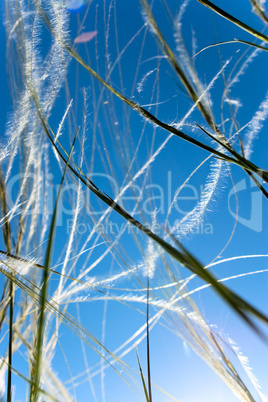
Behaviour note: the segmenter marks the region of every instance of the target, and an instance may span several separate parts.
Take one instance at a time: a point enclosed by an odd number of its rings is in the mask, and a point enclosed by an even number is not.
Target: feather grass
[[[265,275],[265,269],[219,276],[214,273],[214,267],[234,260],[222,257],[204,265],[178,240],[203,222],[212,201],[216,198],[223,175],[231,174],[231,165],[237,165],[247,173],[266,196],[266,191],[260,180],[268,181],[268,173],[249,160],[253,142],[266,117],[266,99],[258,106],[252,119],[240,129],[236,108],[232,114],[230,87],[234,86],[263,46],[256,44],[253,53],[244,53],[237,63],[229,58],[205,85],[186,45],[182,23],[190,3],[185,0],[179,15],[174,17],[167,3],[162,3],[176,44],[175,49],[160,29],[151,5],[145,0],[140,1],[145,22],[123,46],[119,34],[116,2],[103,3],[104,45],[104,63],[100,62],[100,34],[95,39],[95,59],[90,60],[91,54],[87,48],[75,48],[70,40],[69,17],[63,3],[54,0],[42,1],[6,0],[7,53],[10,59],[10,85],[14,111],[8,126],[6,143],[1,154],[0,191],[2,241],[1,246],[0,272],[5,281],[0,305],[1,345],[7,345],[0,367],[1,392],[10,400],[15,397],[13,389],[18,377],[28,388],[26,399],[77,400],[79,388],[86,382],[94,399],[99,399],[95,381],[100,375],[102,400],[107,398],[105,377],[110,369],[133,390],[150,401],[160,393],[171,399],[177,399],[155,384],[150,346],[156,325],[168,331],[191,347],[217,374],[240,400],[253,401],[262,397],[260,388],[248,369],[248,364],[234,343],[206,321],[195,302],[195,295],[209,287],[250,327],[266,341],[265,330],[259,324],[268,322],[268,317],[225,285],[227,281],[253,275]],[[157,213],[153,182],[153,173],[175,136],[210,154],[204,162],[191,160],[191,169],[171,200],[164,218],[165,228],[158,231],[153,228],[162,222]],[[161,82],[164,63],[169,66],[188,97],[184,115],[179,111],[171,123],[161,115],[162,108],[172,103],[176,95],[163,104]],[[207,169],[205,162],[213,157],[217,159],[209,168],[200,197],[193,208],[179,220],[183,230],[181,236],[177,234],[174,207],[181,191]],[[112,334],[118,319],[114,316],[110,330],[110,303],[130,310],[137,318],[130,332],[122,337],[118,326],[118,343],[112,343]],[[228,99],[229,113],[226,119],[222,110],[222,123],[218,124],[212,106],[214,88],[231,66],[235,65],[224,85],[222,99]],[[141,45],[130,91],[127,96],[124,58],[139,39]],[[82,357],[78,359],[79,371],[74,371],[63,335],[70,329],[82,345]],[[84,323],[84,304],[97,306],[105,301],[100,337],[89,330],[93,316],[88,314]],[[74,82],[74,62],[78,71],[87,71],[91,80],[91,89],[82,91],[82,108],[80,114],[78,99],[72,99],[73,82],[77,94],[80,81]],[[64,196],[71,208],[72,226],[61,246],[61,232],[63,180],[67,188]],[[200,2],[257,38],[265,41],[266,36],[206,1]],[[121,183],[112,198],[108,194],[111,190],[93,176],[97,169]],[[55,172],[55,165],[61,173],[61,182],[57,189],[56,201],[51,208],[51,171]],[[136,347],[147,340],[147,387]],[[59,352],[70,379],[55,373]],[[149,42],[150,33],[158,47],[151,58],[143,53]],[[101,226],[114,221],[118,224],[118,234],[102,232]],[[95,5],[90,2],[82,20],[77,22],[79,34]],[[140,138],[135,138],[140,126],[132,130],[134,112],[142,117]],[[266,13],[262,3],[251,1],[258,16],[264,21]],[[195,120],[205,139],[199,140],[186,132],[193,129]],[[9,194],[10,182],[18,170],[21,174],[14,194]],[[65,109],[58,116],[57,103],[65,89]],[[166,139],[158,139],[157,131],[159,127],[168,132]],[[23,357],[22,369],[18,370],[13,355]],[[151,213],[148,219],[141,198],[145,197]],[[89,225],[88,234],[79,233],[80,224]],[[221,248],[223,254],[235,231],[235,224],[229,239]],[[133,367],[128,358],[136,349],[136,357]],[[99,215],[98,208],[104,204],[105,208]],[[238,136],[240,151],[235,149]],[[227,133],[229,115],[232,121]],[[127,198],[129,192],[133,197],[130,202]],[[43,34],[47,43],[43,49]],[[15,197],[11,206],[9,196]],[[96,196],[84,194],[88,190]],[[191,53],[196,53],[196,42]],[[95,31],[99,16],[97,10]],[[110,46],[115,37],[115,47]],[[31,373],[29,380],[25,370]],[[58,129],[54,131],[55,120]]]

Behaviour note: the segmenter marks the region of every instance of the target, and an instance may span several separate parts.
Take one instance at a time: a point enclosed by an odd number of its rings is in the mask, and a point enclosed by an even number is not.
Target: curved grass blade
[[[206,46],[192,56],[194,58],[204,51],[209,49],[215,47],[222,45],[229,44],[235,44],[240,43],[248,45],[253,47],[258,48],[262,50],[268,51],[268,48],[257,44],[256,43],[252,43],[247,41],[234,38],[233,40],[229,40],[225,41],[217,42],[210,45]]]
[[[240,167],[242,163],[243,170],[244,169],[247,173],[249,172],[253,172],[257,175],[262,179],[266,181],[268,180],[268,172],[260,169],[256,167],[253,163],[239,154],[226,142],[221,141],[220,139],[216,137],[211,134],[205,129],[197,123],[195,124],[212,139],[215,141],[223,147],[234,156],[239,163],[236,162]],[[263,192],[268,199],[268,195],[265,189],[263,189]]]
[[[259,39],[268,43],[268,37],[260,32],[251,27],[244,23],[240,20],[234,17],[230,14],[226,12],[219,7],[212,3],[208,0],[196,0],[200,3],[213,11],[224,18],[236,25],[250,34],[254,36]]]
[[[210,278],[211,284],[213,281],[213,288],[237,313],[266,343],[268,343],[268,339],[266,335],[262,332],[248,315],[248,313],[256,316],[260,313],[255,308],[227,287],[221,283],[209,272],[200,263],[176,238],[172,233],[169,233],[170,236],[177,246],[177,247],[181,249],[183,257],[185,261],[185,266],[189,269],[194,273],[206,281]],[[267,316],[265,321],[267,322]],[[260,316],[258,318],[262,319]],[[199,268],[203,267],[203,269]]]
[[[268,51],[268,48],[264,47],[265,46],[258,45],[258,44],[243,40],[238,39],[234,39],[234,42],[236,42],[248,45],[253,47],[258,48],[265,51]]]

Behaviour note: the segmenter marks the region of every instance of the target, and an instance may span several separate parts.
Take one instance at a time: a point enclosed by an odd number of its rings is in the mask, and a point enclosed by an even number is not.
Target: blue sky
[[[71,98],[73,103],[60,140],[67,151],[77,129],[83,130],[83,87],[87,94],[87,118],[83,168],[101,190],[115,198],[123,187],[136,175],[135,182],[118,202],[138,220],[151,226],[156,222],[155,231],[165,237],[164,224],[171,228],[180,220],[183,229],[192,222],[186,217],[196,208],[216,174],[220,175],[216,190],[194,230],[181,238],[184,245],[205,265],[227,259],[246,255],[257,256],[267,254],[267,201],[238,166],[223,167],[216,172],[217,160],[211,157],[192,175],[195,169],[208,157],[208,153],[174,136],[161,148],[168,135],[165,131],[150,124],[112,95],[87,73],[75,60],[70,60],[66,78],[48,119],[52,130],[56,131]],[[113,211],[103,222],[103,238],[96,233],[89,242],[84,243],[106,206],[83,188],[82,204],[70,258],[87,248],[94,247],[93,253],[84,253],[78,258],[70,276],[77,276],[90,265],[95,265],[84,279],[100,282],[111,278],[110,287],[98,286],[99,291],[86,289],[66,300],[68,311],[111,351],[116,350],[146,323],[146,304],[139,297],[145,295],[146,281],[145,271],[149,247],[147,238],[135,230],[133,234],[127,225],[121,234],[125,221]],[[146,30],[138,1],[117,0],[116,4],[94,0],[89,6],[69,14],[69,26],[71,42],[81,32],[97,30],[97,36],[90,42],[76,46],[77,52],[119,92],[142,106],[167,124],[177,125],[192,107],[190,99],[172,68],[164,58],[150,30]],[[191,60],[204,87],[215,80],[210,91],[210,100],[215,120],[227,137],[236,133],[229,109],[240,105],[236,116],[237,127],[242,128],[241,137],[246,142],[249,125],[267,94],[267,54],[260,51],[250,60],[254,49],[237,42],[207,49]],[[178,314],[171,310],[163,316],[150,332],[152,382],[181,402],[238,401],[222,380],[213,371],[180,337],[183,332],[190,344],[191,338]],[[58,343],[51,365],[58,376],[70,386],[70,377],[74,377],[75,391],[70,387],[70,393],[76,401],[95,400],[85,373],[87,364],[96,375],[92,378],[97,401],[135,401],[143,398],[142,389],[135,394],[110,367],[101,372],[100,357],[86,344],[82,347],[80,337],[62,324]],[[260,383],[264,394],[268,396],[267,377],[267,348],[257,335],[228,308],[210,288],[192,294],[192,299],[209,325],[226,340],[232,339],[249,359],[249,364]],[[209,45],[234,39],[253,40],[251,36],[193,0],[189,4],[182,19],[182,34],[190,56]],[[60,205],[51,268],[60,271],[65,256],[77,202],[77,188],[70,174],[66,180]],[[190,273],[169,259],[158,257],[151,280],[152,294],[151,318],[176,291],[174,286],[167,290],[156,290],[161,286],[186,278]],[[230,280],[225,284],[263,312],[267,311],[267,271]],[[223,262],[210,268],[218,278],[224,278],[267,269],[267,257],[251,257]],[[264,24],[251,11],[250,1],[241,0],[233,1],[213,2],[261,32]],[[153,13],[166,40],[179,59],[174,32],[164,1],[155,1]],[[263,126],[253,143],[251,161],[267,171],[267,123],[262,121]],[[196,126],[196,122],[210,130],[196,109],[183,124],[182,131],[207,144],[214,146]],[[52,151],[48,149],[51,199],[47,200],[53,208],[62,173]],[[6,141],[3,133],[12,117],[11,97],[1,96],[0,120],[2,141]],[[224,92],[223,74],[228,83],[238,73],[245,60],[244,71],[230,89],[228,106]],[[43,59],[50,45],[50,34],[43,29],[41,33],[40,52]],[[24,400],[25,384],[15,374],[13,380],[16,387],[16,400]],[[1,57],[1,92],[8,94],[6,63]],[[138,370],[135,346],[122,358],[131,367]],[[248,386],[252,388],[233,352],[226,347],[227,354]],[[143,370],[146,374],[146,338],[137,344]],[[18,353],[13,365],[27,376],[27,365]],[[182,1],[171,0],[168,4],[173,18],[179,13]],[[73,159],[80,164],[82,133],[75,145]],[[153,401],[172,400],[153,386]],[[170,202],[190,174],[191,176],[179,194],[167,221]],[[51,276],[50,295],[54,294],[59,284],[59,277]],[[43,263],[45,244],[36,245],[39,264]],[[201,286],[203,282],[195,278],[187,286],[189,291]],[[1,52],[5,55],[5,30],[1,23]],[[17,183],[8,187],[12,201],[18,191]],[[148,160],[160,148],[149,168],[141,170]],[[31,250],[22,247],[22,252],[34,257],[34,241]],[[51,319],[50,337],[57,324]],[[132,271],[121,279],[115,279],[120,273]],[[165,264],[169,264],[174,277],[169,275]],[[4,22],[4,8],[1,4],[1,18]],[[140,196],[139,207],[135,209],[137,196]],[[72,266],[71,258],[67,263],[68,270]],[[139,336],[128,343],[133,346]],[[234,214],[238,204],[237,223]],[[19,172],[15,164],[13,176]],[[112,243],[114,247],[103,257]],[[121,63],[116,62],[119,51]],[[112,299],[104,300],[107,293]],[[234,148],[240,149],[237,140]],[[218,74],[227,61],[225,69]]]

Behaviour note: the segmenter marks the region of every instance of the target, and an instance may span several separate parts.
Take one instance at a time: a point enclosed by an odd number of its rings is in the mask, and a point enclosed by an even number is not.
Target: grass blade
[[[40,372],[41,354],[43,334],[45,322],[45,318],[46,300],[48,288],[49,270],[50,262],[52,254],[53,243],[54,233],[56,228],[56,224],[57,210],[60,197],[61,191],[71,156],[74,147],[75,141],[79,133],[79,129],[78,129],[74,138],[68,158],[65,165],[64,170],[59,188],[55,205],[52,218],[51,223],[48,240],[48,244],[46,253],[45,260],[42,283],[42,288],[40,304],[40,315],[39,320],[36,347],[36,353],[34,366],[34,370],[32,376],[32,383],[30,399],[31,401],[36,402],[38,398],[40,376]]]
[[[151,402],[151,399],[149,397],[148,392],[147,390],[145,381],[142,369],[139,358],[137,347],[136,348],[136,352],[139,368],[142,381],[145,397],[147,402]]]
[[[8,369],[7,392],[7,402],[11,402],[12,398],[12,355],[13,329],[14,297],[14,292],[13,283],[10,279],[9,286],[9,333],[8,356]],[[1,208],[1,214],[4,218],[8,216],[8,211],[7,207],[5,182],[4,182],[1,170],[0,171],[0,186]],[[6,218],[4,223],[2,227],[4,241],[7,251],[7,252],[11,253],[11,230],[9,222],[7,218]]]
[[[213,11],[224,18],[236,25],[250,34],[254,36],[259,39],[268,43],[268,37],[260,32],[251,27],[244,23],[240,20],[234,17],[230,14],[226,12],[208,0],[198,0],[199,2],[200,3]]]
[[[233,40],[229,40],[225,41],[217,42],[210,45],[208,45],[203,48],[194,55],[193,58],[197,56],[206,50],[211,48],[221,46],[219,45],[234,44],[240,43],[244,44],[257,48],[262,49],[260,50],[268,51],[268,48],[265,47],[257,44],[255,43],[249,42],[247,41],[234,38]]]
[[[208,131],[196,123],[196,125],[212,139],[222,146],[236,158],[236,162],[234,162],[240,166],[242,165],[243,169],[248,173],[254,172],[257,175],[262,179],[266,181],[267,181],[268,177],[268,172],[260,169],[256,167],[253,163],[239,154],[226,142],[222,141],[208,132]],[[264,194],[268,199],[268,195],[265,189],[259,184],[259,189],[261,187]]]
[[[146,329],[147,333],[146,337],[147,347],[147,364],[148,380],[149,400],[151,402],[152,402],[152,397],[151,382],[151,378],[150,359],[150,343],[149,324],[149,283],[150,285],[149,276],[149,272],[147,275],[147,290],[146,313],[146,325],[147,323]]]

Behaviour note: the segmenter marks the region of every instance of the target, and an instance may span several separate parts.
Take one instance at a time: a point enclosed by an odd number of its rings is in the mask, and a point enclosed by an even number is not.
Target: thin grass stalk
[[[12,348],[13,336],[13,319],[14,307],[13,309],[14,301],[14,294],[13,283],[11,279],[9,285],[10,286],[9,291],[9,296],[10,300],[9,307],[10,311],[9,318],[9,337],[8,358],[8,372],[7,393],[7,402],[11,402],[12,400],[12,356],[13,352]]]
[[[40,316],[38,326],[36,350],[35,352],[36,354],[34,366],[33,381],[33,385],[31,389],[30,400],[34,402],[37,402],[40,376],[41,352],[44,328],[45,324],[45,320],[46,300],[48,289],[49,272],[50,260],[51,260],[54,234],[56,227],[57,210],[61,192],[63,185],[64,180],[73,150],[75,142],[79,132],[78,129],[73,141],[69,155],[65,165],[60,185],[57,196],[53,213],[49,235],[44,267],[42,283],[42,288],[40,306]]]
[[[147,293],[146,312],[146,325],[147,323],[146,329],[147,333],[146,337],[147,349],[147,364],[148,382],[149,402],[151,402],[153,401],[152,397],[151,380],[150,358],[150,352],[149,325],[149,299],[150,293],[149,289],[150,287],[150,283],[149,272],[147,274]],[[149,267],[148,266],[148,271],[149,271]]]
[[[7,402],[11,402],[12,398],[12,358],[13,352],[12,348],[13,340],[13,326],[14,304],[14,291],[13,284],[12,280],[9,280],[9,332],[8,355],[8,369],[7,392]],[[1,214],[5,219],[4,225],[2,227],[3,235],[6,248],[7,252],[11,253],[11,230],[8,218],[7,219],[8,213],[6,198],[6,191],[5,184],[3,178],[1,168],[0,170],[0,186],[1,208]]]
[[[214,43],[210,45],[206,46],[196,53],[193,57],[195,57],[201,53],[206,50],[214,47],[218,47],[219,45],[234,44],[240,43],[266,51],[268,51],[268,48],[261,45],[244,40],[243,40],[235,38],[232,40],[228,40]]]
[[[268,43],[268,37],[265,35],[246,24],[241,21],[214,4],[208,0],[196,0],[200,3],[216,13],[231,22],[250,34],[263,41],[267,43]]]

